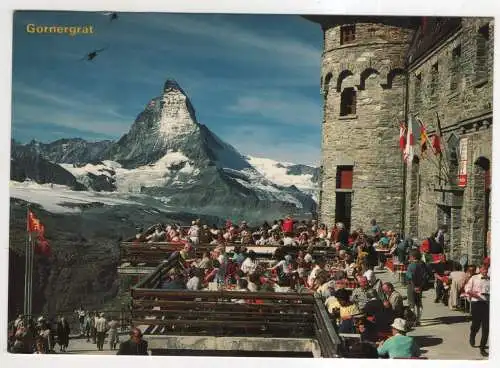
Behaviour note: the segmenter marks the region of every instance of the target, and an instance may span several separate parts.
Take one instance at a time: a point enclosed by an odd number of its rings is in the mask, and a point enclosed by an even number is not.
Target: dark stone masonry
[[[383,229],[400,231],[420,241],[429,236],[443,225],[447,228],[448,253],[454,260],[468,254],[469,263],[478,263],[489,251],[487,236],[490,225],[490,173],[492,144],[493,32],[494,18],[345,17],[333,16],[306,17],[321,24],[324,34],[324,47],[321,76],[321,91],[324,98],[324,117],[322,127],[322,160],[319,220],[329,224],[340,221],[345,222],[352,230],[359,227],[366,229],[374,217]],[[415,157],[411,165],[404,165],[399,147],[399,122],[420,119],[426,127],[429,137],[439,132],[438,116],[440,120],[442,156],[434,154],[429,141],[426,154],[421,153],[419,131],[415,132],[416,136]]]

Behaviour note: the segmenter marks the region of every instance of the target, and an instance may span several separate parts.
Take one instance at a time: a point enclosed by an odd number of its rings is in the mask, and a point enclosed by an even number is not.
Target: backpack
[[[412,276],[411,280],[413,285],[420,288],[424,291],[428,290],[429,288],[429,270],[427,266],[425,264],[421,263],[416,263],[415,266],[414,272],[412,272]]]

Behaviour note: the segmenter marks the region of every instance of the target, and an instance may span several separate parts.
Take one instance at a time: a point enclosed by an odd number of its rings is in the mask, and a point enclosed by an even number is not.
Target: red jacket
[[[283,232],[286,233],[293,233],[293,220],[291,219],[288,219],[284,220],[282,227]]]

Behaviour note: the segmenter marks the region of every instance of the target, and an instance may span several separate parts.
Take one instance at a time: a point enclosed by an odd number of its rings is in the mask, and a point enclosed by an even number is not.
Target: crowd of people
[[[168,242],[181,244],[181,251],[172,255],[181,260],[179,266],[171,268],[161,281],[159,288],[171,290],[217,290],[224,288],[252,293],[257,291],[314,293],[322,298],[338,334],[359,334],[360,341],[350,346],[345,356],[356,358],[417,358],[420,351],[416,340],[405,334],[420,325],[422,314],[422,294],[433,287],[436,303],[442,303],[453,309],[461,308],[463,299],[471,305],[472,321],[469,343],[474,346],[477,333],[481,330],[480,354],[487,355],[486,348],[489,330],[489,257],[481,266],[468,266],[466,257],[459,262],[451,262],[445,258],[445,227],[440,228],[429,237],[420,242],[392,231],[382,231],[375,219],[371,221],[366,232],[361,227],[349,233],[343,223],[337,223],[330,228],[315,221],[295,221],[290,217],[270,223],[265,222],[257,228],[251,228],[244,221],[237,225],[229,221],[222,227],[203,225],[196,219],[189,228],[173,225],[157,225],[145,231],[139,228],[134,241],[140,243]],[[10,351],[16,353],[53,353],[55,344],[59,344],[61,353],[68,349],[69,327],[61,317],[54,332],[43,318],[37,324],[27,323],[21,315],[14,323]],[[109,350],[115,350],[118,343],[118,320],[81,308],[76,312],[80,329],[79,334],[96,345],[98,350],[104,350],[104,337],[108,334]],[[399,292],[391,282],[384,282],[377,277],[376,267],[383,265],[399,265],[406,288],[406,294]],[[139,329],[130,332],[131,339],[120,345],[118,354],[142,355],[146,345]],[[260,257],[257,252],[260,246],[276,247],[272,257]],[[207,244],[213,245],[201,254],[196,250]],[[234,299],[234,303],[247,303],[245,299]],[[315,252],[318,247],[329,252]]]
[[[360,334],[362,342],[378,348],[378,355],[393,358],[413,358],[418,356],[419,350],[413,338],[406,336],[406,332],[420,325],[422,316],[422,293],[434,287],[436,295],[435,301],[445,303],[454,309],[460,308],[464,296],[472,304],[473,314],[477,314],[474,297],[470,292],[468,280],[473,279],[480,268],[468,267],[467,272],[461,271],[465,265],[446,260],[444,241],[445,228],[441,228],[420,243],[391,231],[382,231],[374,219],[366,232],[359,228],[349,234],[342,223],[335,224],[329,231],[323,223],[318,225],[315,221],[294,222],[290,217],[270,224],[265,223],[257,229],[250,229],[244,221],[238,225],[229,222],[221,229],[202,226],[196,220],[187,231],[170,226],[166,228],[185,244],[179,254],[184,266],[171,269],[160,284],[160,288],[174,290],[211,290],[223,288],[252,292],[260,291],[316,293],[322,297],[339,334]],[[387,260],[405,267],[403,281],[406,285],[406,295],[401,295],[390,282],[383,282],[377,278],[376,267]],[[135,237],[147,241],[170,241],[169,231],[162,232],[162,227],[157,227],[151,235]],[[481,352],[484,356],[488,332],[485,321],[476,319],[471,337],[482,327]],[[273,259],[258,258],[256,251],[260,245],[277,246]],[[208,239],[215,247],[201,255],[196,255],[196,248],[201,243],[206,245]],[[314,254],[314,247],[332,247],[331,257]],[[238,299],[233,301],[240,303],[246,302]]]
[[[9,325],[9,344],[8,351],[12,353],[25,354],[35,353],[38,354],[52,354],[57,353],[56,346],[59,345],[59,353],[63,353],[67,352],[69,345],[71,331],[71,327],[66,317],[60,315],[56,323],[41,315],[36,321],[32,318],[26,317],[21,314]],[[98,351],[103,351],[105,339],[108,336],[109,350],[116,350],[119,342],[119,331],[121,328],[119,319],[114,316],[110,316],[108,320],[103,312],[92,311],[86,311],[81,307],[74,313],[79,326],[79,331],[73,334],[84,339],[88,342],[96,345]]]

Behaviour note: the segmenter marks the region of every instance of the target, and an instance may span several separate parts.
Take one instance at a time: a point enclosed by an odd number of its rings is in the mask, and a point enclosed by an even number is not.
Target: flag
[[[41,224],[39,220],[30,209],[29,211],[28,209],[27,231],[30,232],[37,232],[40,230],[40,226]]]
[[[35,249],[39,254],[50,255],[51,251],[49,243],[45,237],[45,228],[44,226],[31,210],[28,210],[28,214],[27,231],[31,233],[37,233],[35,240],[35,245],[36,243]]]
[[[404,151],[406,144],[406,127],[404,123],[405,122],[400,122],[400,127],[399,142],[399,146],[401,151],[404,152]]]
[[[403,154],[403,158],[407,165],[411,165],[415,153],[414,150],[414,146],[416,142],[415,137],[415,132],[418,132],[418,125],[416,125],[415,120],[410,117],[408,123],[406,143],[405,149]]]
[[[426,129],[425,125],[423,124],[421,120],[418,120],[420,127],[420,138],[421,156],[423,157],[427,150],[427,141],[429,140]]]
[[[432,144],[433,150],[436,155],[438,155],[442,154],[441,144],[441,140],[439,136],[440,135],[434,134],[432,137]]]

